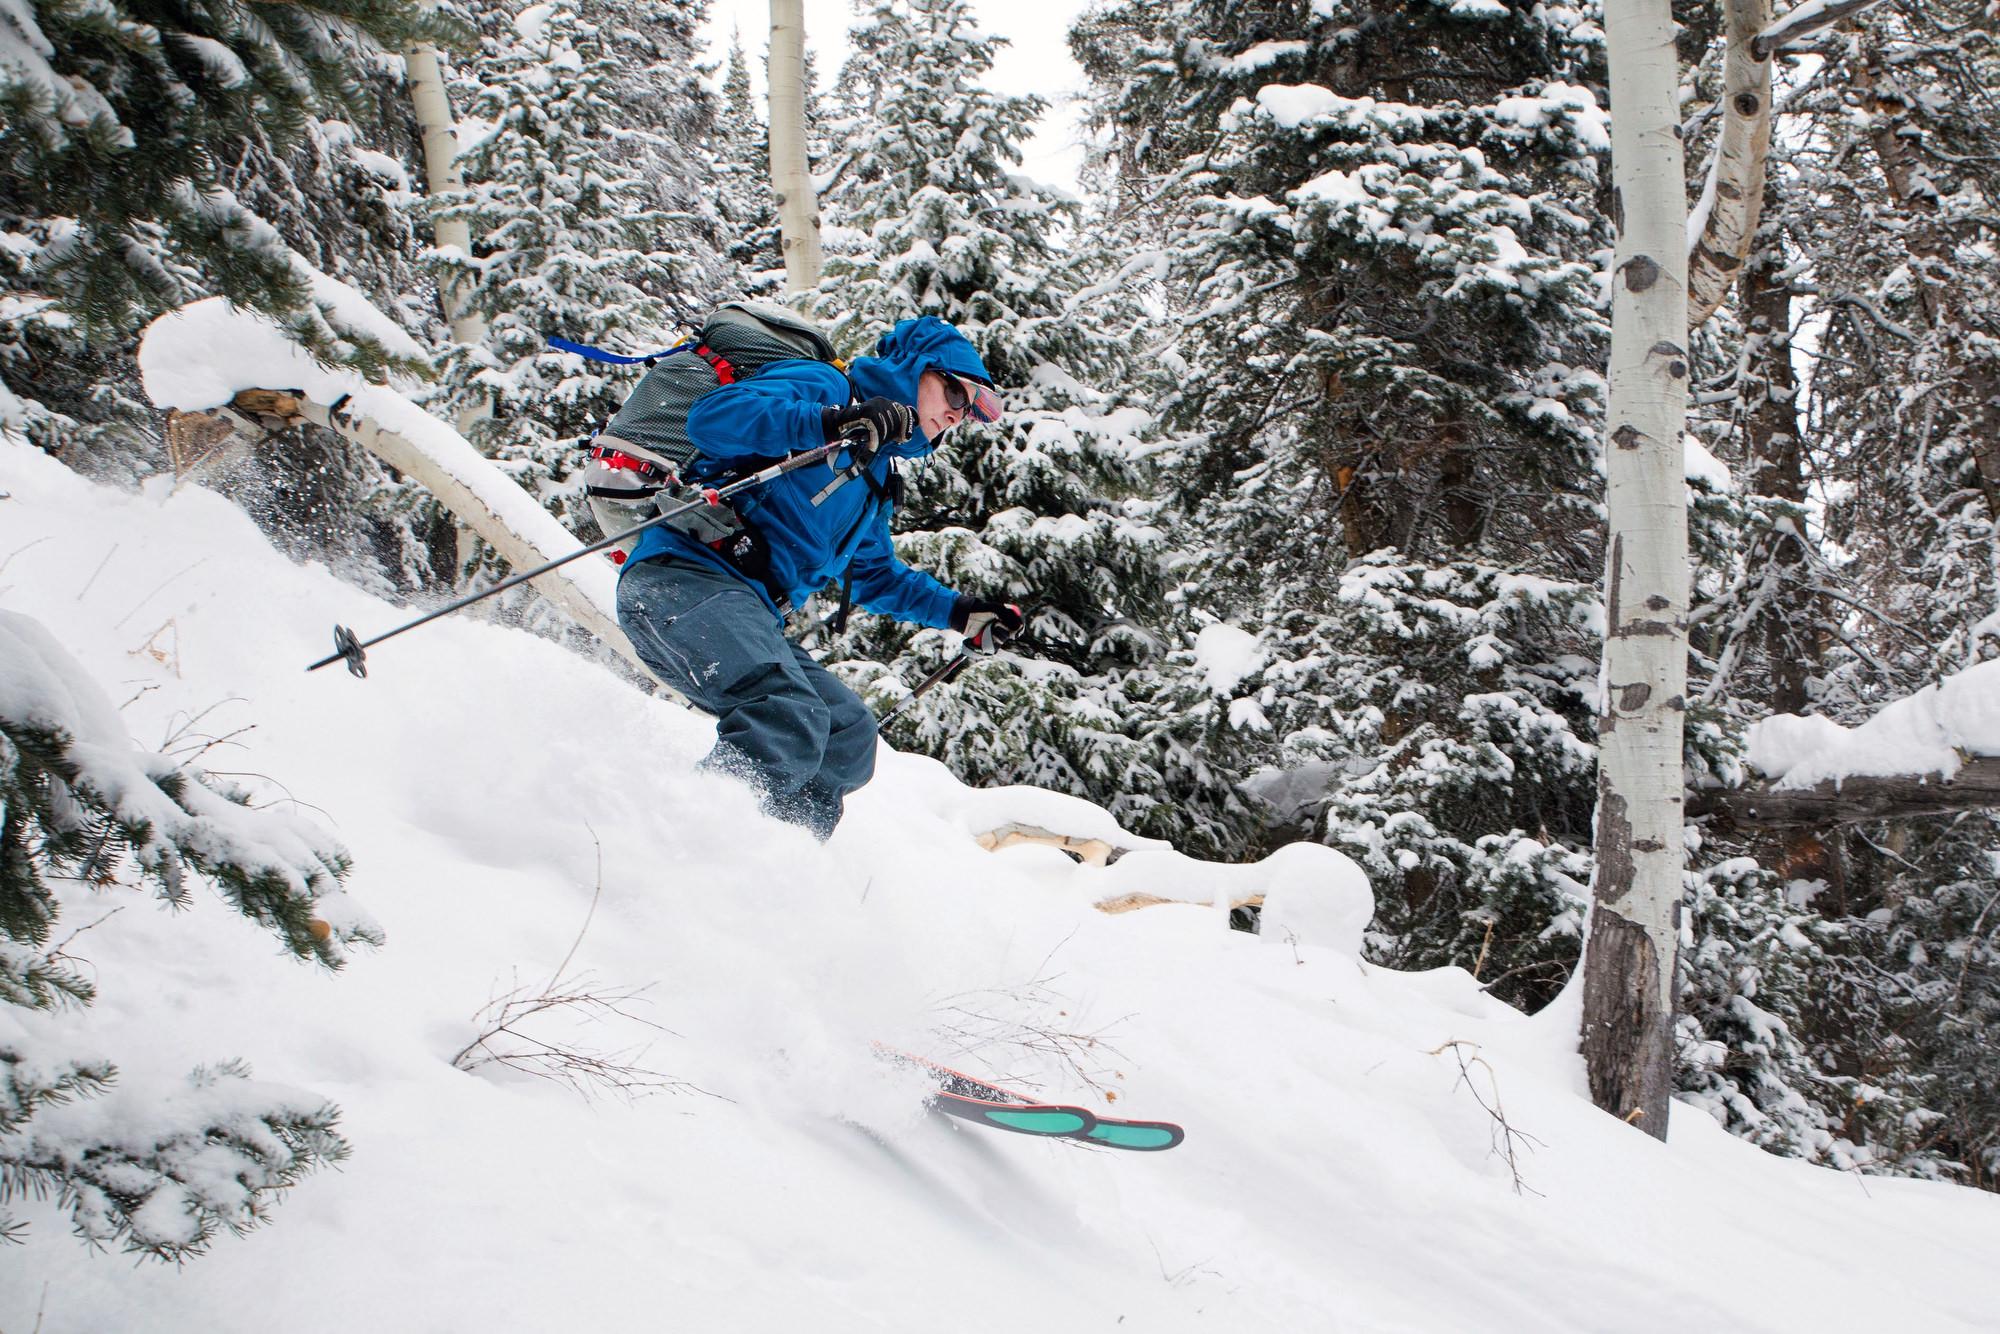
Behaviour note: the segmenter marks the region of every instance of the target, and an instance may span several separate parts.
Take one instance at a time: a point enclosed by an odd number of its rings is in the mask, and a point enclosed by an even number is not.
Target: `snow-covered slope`
[[[1989,1271],[2000,1246],[2000,1198],[1945,1186],[1838,1174],[1764,1156],[1683,1107],[1664,1146],[1589,1107],[1565,1006],[1529,1020],[1486,998],[1463,971],[1402,975],[1361,963],[1354,947],[1367,906],[1353,866],[1327,849],[1295,847],[1257,868],[1205,867],[1155,847],[1094,869],[1037,846],[982,852],[971,834],[1010,821],[1110,825],[1104,813],[1041,792],[969,792],[931,761],[891,755],[828,847],[761,818],[744,788],[693,773],[709,724],[527,634],[450,618],[371,653],[371,678],[304,672],[337,622],[377,631],[407,614],[273,554],[243,515],[198,488],[103,491],[26,448],[0,443],[0,605],[40,618],[96,673],[141,741],[251,729],[202,759],[321,816],[355,856],[350,892],[387,928],[388,945],[330,976],[278,956],[269,938],[213,900],[177,915],[126,892],[69,892],[64,925],[101,984],[96,1007],[55,1018],[120,1062],[128,1090],[228,1056],[341,1103],[354,1158],[296,1188],[267,1227],[176,1270],[86,1251],[50,1204],[22,1203],[29,1241],[0,1251],[0,1329],[198,1331],[933,1330],[1018,1323],[1046,1330],[1963,1330],[2000,1328]],[[636,1062],[688,1087],[627,1103],[501,1070],[452,1068],[487,1000],[560,966],[582,930],[569,971],[608,989],[645,987],[631,1018],[532,1030],[609,1051],[651,1044]],[[1129,1114],[1183,1121],[1186,1145],[1153,1157],[1004,1135],[925,1115],[918,1085],[869,1055],[876,1039],[1031,1080],[1068,1099],[1096,1097],[1054,1052],[1068,1049]],[[1273,892],[1266,938],[1227,931],[1221,908],[1175,904],[1108,916],[1093,901],[1138,889],[1226,899],[1249,886]],[[1520,1133],[1521,1194],[1494,1148],[1494,1102]]]

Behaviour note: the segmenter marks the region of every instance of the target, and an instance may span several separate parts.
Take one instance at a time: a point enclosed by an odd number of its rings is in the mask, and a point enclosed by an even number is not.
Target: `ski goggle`
[[[965,380],[947,372],[940,371],[946,406],[962,416],[969,416],[985,423],[997,422],[1002,415],[1003,405],[1000,396],[990,387],[974,381]]]

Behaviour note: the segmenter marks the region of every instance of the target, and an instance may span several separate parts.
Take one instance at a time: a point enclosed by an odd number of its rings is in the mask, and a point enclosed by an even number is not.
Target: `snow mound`
[[[1862,725],[1850,729],[1819,716],[1778,715],[1754,725],[1748,732],[1747,762],[1774,781],[1776,788],[1798,789],[1858,776],[1935,775],[1950,780],[1968,757],[2000,755],[2000,660],[1976,665],[1888,705]]]

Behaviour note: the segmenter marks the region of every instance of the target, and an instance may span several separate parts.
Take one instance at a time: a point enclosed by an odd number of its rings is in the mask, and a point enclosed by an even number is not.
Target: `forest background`
[[[1001,41],[962,0],[860,3],[844,61],[808,110],[827,272],[799,302],[853,355],[896,318],[936,313],[967,331],[1010,396],[1004,424],[957,436],[910,476],[898,547],[953,585],[1031,608],[1020,653],[979,665],[898,715],[888,737],[976,784],[1031,783],[1099,801],[1133,830],[1215,859],[1246,860],[1301,837],[1335,846],[1365,867],[1379,902],[1368,955],[1400,969],[1456,964],[1526,1011],[1549,1003],[1575,968],[1593,860],[1609,216],[1604,39],[1592,6],[1483,0],[1142,0],[1084,8],[1068,38],[1088,81],[1089,155],[1075,194],[1024,175],[1019,155],[1046,107],[986,84]],[[132,0],[32,0],[0,9],[0,425],[89,476],[132,483],[168,471],[232,497],[289,551],[420,606],[491,584],[507,569],[422,489],[335,433],[298,425],[248,447],[165,420],[139,393],[134,345],[151,317],[211,293],[269,315],[324,360],[420,379],[428,402],[584,536],[583,447],[634,380],[547,346],[550,334],[627,353],[659,349],[722,299],[783,294],[763,123],[746,50],[704,51],[698,1],[421,7],[396,0],[165,7]],[[1780,714],[1850,722],[1996,654],[2000,480],[1995,7],[1982,0],[1878,5],[1781,52],[1765,220],[1727,303],[1695,332],[1688,484],[1695,560],[1678,1089],[1733,1131],[1775,1151],[1845,1167],[1993,1184],[2000,1178],[2000,843],[1989,811],[1767,827],[1704,798],[1747,782],[1745,730]],[[949,654],[945,637],[861,616],[811,641],[834,668],[883,706]],[[437,45],[459,129],[463,190],[427,191],[402,51]],[[1689,172],[1699,171],[1720,120],[1722,33],[1716,5],[1678,4]],[[426,353],[359,332],[313,281],[317,272],[359,290]],[[588,647],[558,611],[524,596],[497,613]]]

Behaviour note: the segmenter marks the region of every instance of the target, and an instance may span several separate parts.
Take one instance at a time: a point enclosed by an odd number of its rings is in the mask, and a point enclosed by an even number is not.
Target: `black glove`
[[[843,408],[825,407],[822,411],[823,436],[827,443],[846,440],[857,462],[865,466],[883,446],[908,440],[916,428],[915,411],[909,406],[886,397],[876,396]]]
[[[955,603],[949,619],[950,627],[964,635],[963,650],[968,653],[985,654],[997,650],[1000,641],[1010,638],[1022,628],[1025,619],[1018,605],[960,595]]]

